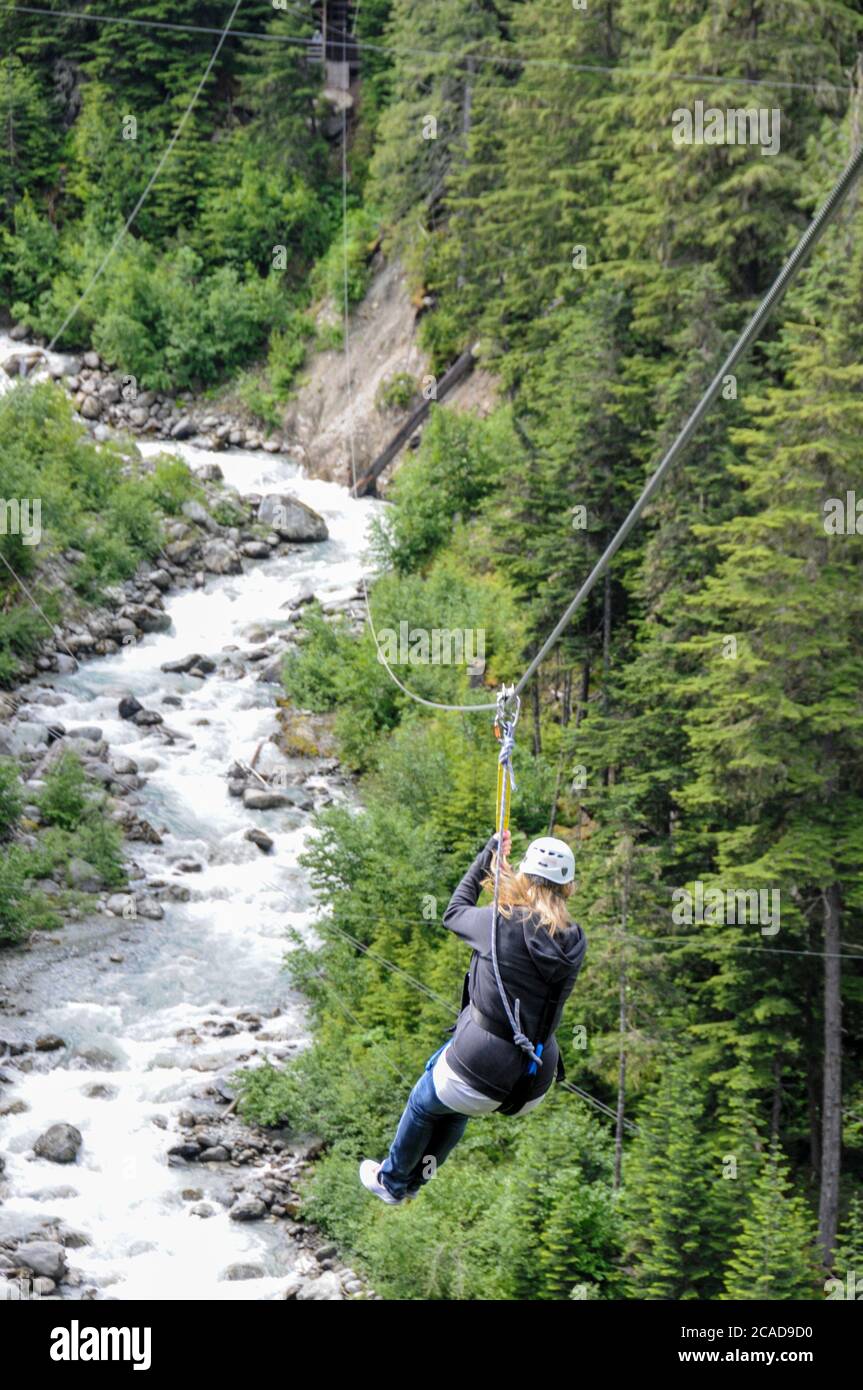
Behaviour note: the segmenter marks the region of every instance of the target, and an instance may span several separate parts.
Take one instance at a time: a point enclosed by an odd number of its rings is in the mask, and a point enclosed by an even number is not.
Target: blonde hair
[[[557,884],[536,875],[515,873],[507,863],[501,863],[499,893],[499,910],[503,916],[509,917],[514,908],[523,908],[538,918],[551,936],[571,928],[572,923],[565,903],[574,890],[574,883]],[[491,874],[483,886],[493,894],[496,856],[493,856]]]

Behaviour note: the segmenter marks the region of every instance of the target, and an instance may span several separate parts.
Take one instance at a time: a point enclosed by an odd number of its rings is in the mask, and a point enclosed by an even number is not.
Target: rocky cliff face
[[[387,386],[402,375],[415,379],[418,399],[424,379],[433,377],[428,356],[420,347],[417,336],[418,312],[409,292],[406,275],[399,263],[380,258],[368,294],[350,318],[350,392],[345,349],[316,352],[311,358],[296,396],[285,415],[284,434],[291,442],[291,452],[302,460],[310,474],[346,485],[351,483],[350,413],[352,409],[356,474],[361,476],[408,417],[411,406],[387,407],[383,402]],[[447,406],[487,414],[495,402],[495,383],[490,374],[479,369],[447,398]],[[337,321],[334,309],[326,309],[321,315]],[[397,459],[384,478],[397,470],[401,459]]]

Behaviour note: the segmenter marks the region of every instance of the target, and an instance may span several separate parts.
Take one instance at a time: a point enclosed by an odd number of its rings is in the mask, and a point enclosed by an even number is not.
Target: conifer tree
[[[723,1298],[746,1300],[776,1300],[816,1298],[818,1276],[815,1258],[815,1224],[803,1198],[795,1193],[787,1172],[787,1164],[777,1142],[763,1156],[760,1171],[753,1184],[751,1203],[726,1271]]]

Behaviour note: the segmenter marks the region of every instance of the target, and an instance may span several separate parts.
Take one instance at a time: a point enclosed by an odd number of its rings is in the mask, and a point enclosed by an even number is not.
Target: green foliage
[[[0,853],[0,942],[12,943],[25,939],[34,930],[49,928],[59,923],[44,894],[33,889],[32,880],[37,871],[37,863],[27,851],[16,845]]]
[[[0,839],[5,839],[18,823],[24,803],[23,792],[16,764],[8,758],[0,758]]]
[[[404,575],[423,567],[451,539],[453,528],[460,521],[468,521],[504,476],[516,446],[507,412],[500,412],[487,421],[479,421],[466,414],[441,408],[434,408],[420,448],[410,467],[403,467],[396,476],[389,494],[393,503],[384,522],[375,525],[374,540],[378,557]]]
[[[83,766],[76,754],[66,751],[44,777],[45,785],[39,795],[39,808],[44,821],[49,825],[55,825],[68,830],[75,830],[84,819],[90,806],[87,780]]]
[[[820,1296],[814,1249],[814,1223],[803,1199],[793,1193],[786,1163],[778,1145],[774,1144],[764,1156],[759,1174],[754,1183],[751,1206],[743,1224],[742,1231],[727,1270],[723,1298],[743,1300],[775,1300],[812,1299]]]
[[[403,411],[411,404],[417,393],[417,380],[408,372],[397,372],[382,382],[376,394],[375,400],[376,408],[383,411]]]
[[[346,228],[333,241],[328,251],[316,266],[311,287],[316,295],[327,298],[340,309],[343,305],[346,285],[348,304],[353,307],[363,298],[370,280],[370,261],[377,242],[378,226],[375,215],[363,208],[349,210]]]
[[[184,503],[200,495],[201,489],[188,465],[180,458],[162,454],[156,461],[152,473],[147,476],[142,485],[142,490],[161,511],[171,516],[180,516]]]

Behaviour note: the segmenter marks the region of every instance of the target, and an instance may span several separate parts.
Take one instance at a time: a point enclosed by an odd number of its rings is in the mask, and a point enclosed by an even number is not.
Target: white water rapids
[[[235,758],[247,760],[275,728],[275,687],[257,682],[254,664],[240,680],[164,674],[160,664],[196,652],[216,657],[231,643],[247,651],[252,628],[271,628],[287,617],[280,607],[307,585],[320,594],[355,585],[361,573],[366,530],[377,503],[353,499],[337,485],[304,478],[295,465],[278,456],[235,450],[216,454],[190,446],[145,443],[141,452],[179,451],[194,466],[217,461],[228,484],[243,492],[290,490],[326,517],[330,539],[263,562],[247,562],[244,575],[208,578],[203,589],[178,591],[165,599],[172,627],[112,656],[84,663],[73,676],[50,676],[38,683],[64,697],[61,707],[30,702],[34,720],[100,726],[113,754],[127,754],[148,770],[135,812],[168,832],[161,847],[130,842],[128,852],[146,875],[190,888],[190,902],[164,901],[164,920],[127,922],[99,915],[61,930],[50,948],[39,941],[39,968],[26,970],[27,951],[0,952],[0,986],[20,983],[21,1019],[0,1014],[0,1032],[14,1023],[23,1036],[55,1033],[67,1043],[64,1050],[38,1057],[30,1073],[7,1067],[10,1084],[0,1088],[0,1104],[22,1101],[26,1109],[0,1118],[0,1151],[6,1159],[5,1183],[0,1178],[0,1235],[30,1233],[49,1216],[86,1235],[89,1243],[68,1251],[69,1264],[108,1297],[153,1299],[266,1299],[278,1296],[293,1257],[292,1244],[276,1221],[234,1222],[217,1200],[209,1220],[192,1215],[183,1188],[201,1188],[205,1200],[238,1176],[229,1165],[170,1167],[165,1152],[182,1137],[175,1118],[208,1083],[208,1070],[225,1077],[242,1053],[283,1057],[305,1045],[302,1003],[280,972],[289,926],[308,934],[313,913],[307,875],[297,862],[308,834],[309,817],[295,810],[251,811],[227,792],[226,771]],[[74,1124],[84,1136],[78,1162],[63,1167],[33,1156],[35,1138],[58,1121]],[[172,747],[118,717],[118,697],[127,691],[163,714],[167,727],[183,736]],[[270,1047],[248,1031],[224,1038],[204,1033],[197,1046],[177,1033],[245,1010],[261,1013]],[[225,1282],[224,1269],[235,1261],[261,1264],[267,1277]],[[250,826],[261,826],[276,843],[267,856],[243,837]],[[177,874],[171,861],[183,857],[202,861],[203,872]],[[0,359],[23,346],[0,337]],[[109,1099],[85,1095],[98,1083],[110,1089]],[[160,703],[167,692],[182,697],[180,709]]]

